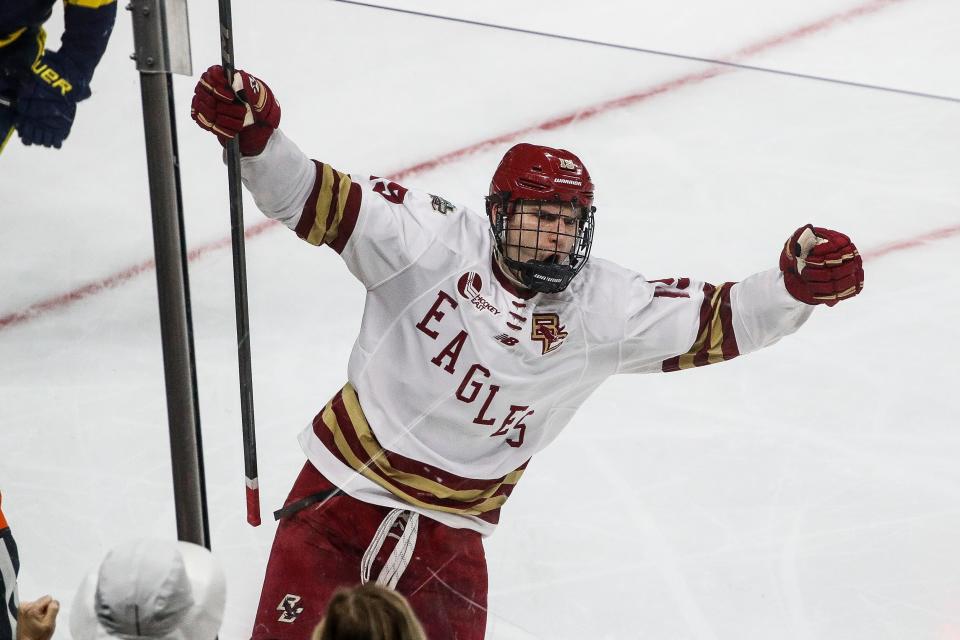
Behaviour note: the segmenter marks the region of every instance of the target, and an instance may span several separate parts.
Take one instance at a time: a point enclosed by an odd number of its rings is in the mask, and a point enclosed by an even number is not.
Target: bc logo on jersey
[[[302,598],[298,595],[290,594],[286,594],[280,603],[276,608],[281,614],[278,619],[279,622],[288,623],[293,623],[304,610],[304,608],[298,604]]]
[[[542,350],[542,356],[559,348],[568,334],[565,330],[565,326],[561,325],[557,314],[553,313],[535,313],[532,317],[533,321],[531,327],[531,339],[535,341],[541,342]]]

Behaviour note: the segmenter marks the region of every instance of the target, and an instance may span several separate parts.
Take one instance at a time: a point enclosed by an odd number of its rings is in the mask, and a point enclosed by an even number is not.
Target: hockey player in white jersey
[[[638,273],[590,255],[594,228],[594,184],[583,162],[570,151],[521,143],[509,149],[493,175],[484,215],[383,178],[349,175],[309,158],[279,130],[280,107],[266,84],[240,70],[231,89],[219,67],[210,67],[196,86],[192,112],[195,122],[224,140],[239,135],[243,181],[263,213],[287,226],[308,243],[332,247],[367,290],[365,310],[344,385],[299,436],[307,461],[285,504],[267,568],[253,638],[305,638],[336,587],[374,579],[406,594],[430,638],[481,639],[485,633],[487,577],[481,538],[493,533],[503,506],[533,456],[556,437],[587,397],[611,374],[670,371],[716,363],[765,347],[799,328],[819,303],[831,306],[860,292],[863,284],[862,262],[854,245],[844,234],[807,225],[797,230],[785,244],[778,267],[718,286],[686,278],[648,281]]]

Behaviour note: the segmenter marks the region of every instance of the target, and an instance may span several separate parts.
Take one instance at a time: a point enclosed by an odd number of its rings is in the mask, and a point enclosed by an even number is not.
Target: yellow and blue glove
[[[48,50],[32,65],[30,76],[21,84],[16,101],[17,119],[16,126],[23,144],[59,148],[70,133],[76,111],[76,103],[90,96],[89,81],[85,74],[64,54]]]

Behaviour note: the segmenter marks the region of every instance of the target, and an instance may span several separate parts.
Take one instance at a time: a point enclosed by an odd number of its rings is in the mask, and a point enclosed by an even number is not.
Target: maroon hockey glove
[[[241,70],[234,71],[233,88],[227,81],[223,68],[219,65],[214,65],[204,72],[196,86],[192,103],[191,116],[201,128],[215,133],[223,146],[230,139],[239,134],[239,148],[242,155],[247,156],[259,155],[263,150],[270,136],[279,124],[281,113],[280,105],[267,85],[253,76]]]
[[[832,230],[816,227],[808,224],[794,232],[787,241],[781,254],[779,266],[783,273],[786,289],[796,299],[810,305],[825,304],[831,307],[841,300],[855,296],[862,290],[864,281],[862,261],[856,247],[846,235]]]

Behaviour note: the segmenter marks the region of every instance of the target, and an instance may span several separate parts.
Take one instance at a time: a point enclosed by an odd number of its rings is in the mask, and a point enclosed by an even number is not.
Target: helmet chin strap
[[[521,290],[531,290],[527,285],[522,282],[512,268],[507,265],[498,244],[496,236],[491,228],[489,232],[492,242],[494,259],[504,277]]]
[[[498,250],[494,249],[494,256],[497,263],[500,268],[502,273],[509,281],[522,290],[530,290],[528,286],[519,279],[512,268],[505,264],[502,254]]]

